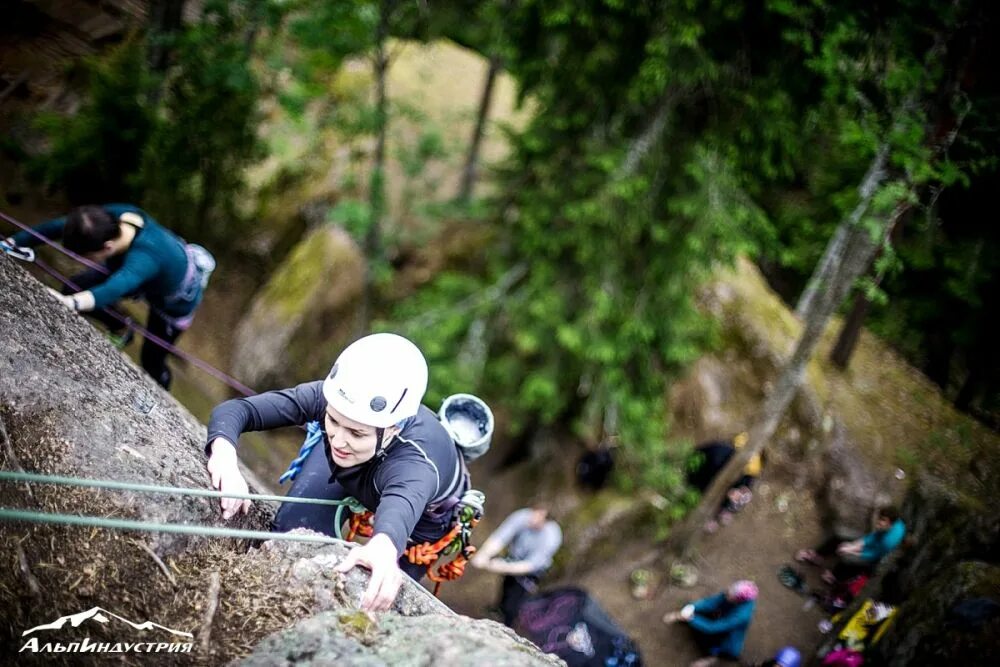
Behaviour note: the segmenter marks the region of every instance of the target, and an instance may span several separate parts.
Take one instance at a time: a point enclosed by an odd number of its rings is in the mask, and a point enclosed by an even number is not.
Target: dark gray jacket
[[[375,513],[374,532],[387,534],[401,555],[411,534],[418,541],[441,535],[442,520],[427,512],[429,507],[463,491],[462,467],[459,462],[459,453],[451,438],[430,409],[421,405],[418,414],[408,420],[400,433],[387,443],[382,453],[361,465],[346,467],[335,466],[327,453],[331,465],[330,494],[323,497],[335,497],[337,484]],[[221,436],[235,445],[241,433],[305,424],[311,421],[324,422],[327,404],[322,391],[323,381],[314,381],[283,390],[268,392],[251,397],[226,401],[213,410],[209,423],[206,453],[210,455],[210,442]],[[324,431],[323,448],[329,453],[329,444]]]

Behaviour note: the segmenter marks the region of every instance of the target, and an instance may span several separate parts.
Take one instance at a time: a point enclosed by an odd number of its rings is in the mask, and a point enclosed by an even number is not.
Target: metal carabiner
[[[12,245],[0,240],[0,249],[19,260],[31,263],[35,261],[35,253],[33,249]]]

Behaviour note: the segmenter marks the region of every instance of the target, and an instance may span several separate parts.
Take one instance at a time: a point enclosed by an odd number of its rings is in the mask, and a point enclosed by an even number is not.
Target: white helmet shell
[[[335,362],[323,385],[324,396],[331,407],[349,419],[376,428],[387,428],[406,418],[417,414],[428,383],[428,367],[424,356],[414,343],[399,335],[388,333],[378,333],[361,338],[344,349]]]

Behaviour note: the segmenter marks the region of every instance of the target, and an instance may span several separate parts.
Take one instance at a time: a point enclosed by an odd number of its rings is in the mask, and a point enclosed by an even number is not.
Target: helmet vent
[[[387,406],[387,402],[385,398],[381,396],[377,396],[372,398],[369,405],[371,409],[375,412],[381,412]]]
[[[390,412],[390,414],[395,412],[407,394],[408,388],[404,388],[404,389],[399,399],[395,405]]]

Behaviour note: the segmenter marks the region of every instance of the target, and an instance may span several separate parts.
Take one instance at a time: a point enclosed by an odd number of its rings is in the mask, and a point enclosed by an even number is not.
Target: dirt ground
[[[806,604],[806,600],[781,585],[775,573],[799,547],[815,544],[821,536],[816,507],[810,491],[794,489],[791,475],[773,468],[766,472],[753,501],[730,525],[704,538],[695,564],[700,574],[697,584],[689,589],[661,584],[647,601],[632,598],[628,579],[633,568],[644,566],[658,576],[665,575],[663,565],[649,562],[656,552],[652,538],[624,535],[622,548],[613,560],[586,564],[576,576],[555,576],[543,581],[543,588],[578,586],[590,592],[627,633],[637,641],[647,665],[684,665],[700,656],[686,626],[662,624],[662,616],[697,598],[714,594],[741,577],[755,580],[760,589],[758,607],[746,641],[744,659],[758,662],[774,655],[781,646],[794,645],[805,651],[819,643],[818,622],[824,618],[822,612]],[[500,577],[470,568],[462,582],[446,585],[441,598],[459,613],[475,617],[490,617],[488,609],[498,601]],[[517,469],[497,474],[474,474],[477,485],[487,490],[487,517],[478,529],[475,541],[480,544],[507,513],[524,504],[515,496]],[[808,572],[810,584],[818,584],[817,572]]]

